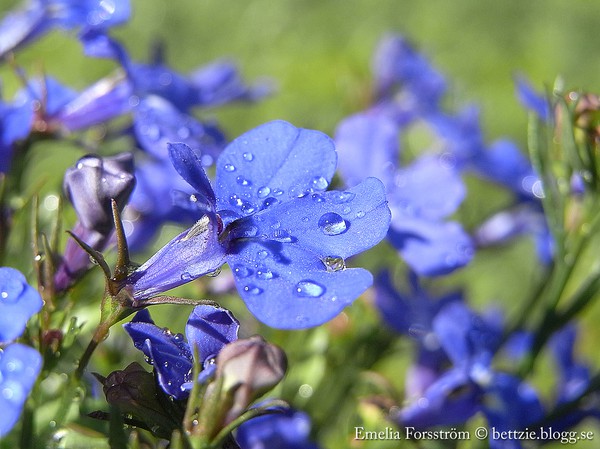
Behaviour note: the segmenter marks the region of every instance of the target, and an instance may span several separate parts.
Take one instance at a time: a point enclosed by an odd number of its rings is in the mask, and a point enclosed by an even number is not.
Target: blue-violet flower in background
[[[21,336],[30,317],[41,310],[43,302],[38,292],[28,284],[25,278],[18,270],[8,267],[0,267],[0,410],[0,438],[8,433],[16,423],[29,394],[41,369],[42,363],[41,355],[34,349],[23,344],[10,342]]]

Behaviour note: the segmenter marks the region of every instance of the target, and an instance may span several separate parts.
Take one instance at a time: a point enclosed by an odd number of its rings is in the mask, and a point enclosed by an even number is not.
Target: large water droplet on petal
[[[326,256],[323,261],[327,269],[327,271],[334,272],[344,270],[346,267],[345,261],[342,257],[336,256]]]
[[[326,190],[329,184],[325,178],[321,176],[317,177],[315,177],[311,182],[311,186],[313,190],[319,190],[321,191]]]
[[[262,280],[268,280],[273,279],[277,275],[267,268],[262,267],[264,268],[259,268],[256,273],[256,277]]]
[[[339,235],[345,233],[348,229],[348,225],[346,221],[337,213],[330,212],[321,216],[318,222],[318,225],[322,232],[328,235],[332,236]]]
[[[271,189],[269,187],[265,186],[261,187],[260,187],[257,192],[257,196],[260,198],[265,198],[271,193]]]
[[[250,284],[243,288],[244,292],[245,292],[252,295],[258,295],[262,293],[263,291],[262,289],[254,285]]]
[[[243,155],[244,160],[249,162],[253,160],[254,159],[254,155],[253,154],[249,152],[244,152]]]
[[[336,192],[332,197],[332,201],[337,204],[340,204],[348,202],[352,200],[355,196],[355,194],[351,192]]]
[[[302,297],[306,297],[317,298],[321,296],[325,293],[325,287],[313,281],[309,280],[302,280],[296,284],[296,289],[295,291],[298,296]]]
[[[282,229],[276,229],[272,234],[272,239],[279,242],[286,243],[291,243],[297,240],[292,236],[291,235],[289,231]]]
[[[261,250],[257,252],[257,257],[260,259],[264,259],[268,257],[268,252],[265,250]]]
[[[278,204],[280,201],[277,199],[273,197],[270,197],[263,201],[263,207],[261,208],[265,209],[274,205]]]
[[[236,169],[234,165],[228,163],[223,166],[224,170],[228,172],[232,172]]]
[[[180,279],[186,281],[190,281],[194,278],[193,277],[189,272],[185,272],[181,274]]]

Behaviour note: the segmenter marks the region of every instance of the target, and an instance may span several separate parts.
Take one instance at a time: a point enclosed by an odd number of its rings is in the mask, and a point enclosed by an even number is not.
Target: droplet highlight
[[[325,214],[321,216],[318,222],[318,226],[324,234],[331,236],[339,235],[345,233],[348,229],[348,224],[340,215],[336,213],[331,212]]]

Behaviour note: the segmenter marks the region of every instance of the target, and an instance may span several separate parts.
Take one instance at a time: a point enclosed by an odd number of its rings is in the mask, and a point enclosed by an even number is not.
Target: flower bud
[[[96,231],[104,235],[109,234],[113,227],[113,217],[111,199],[116,200],[120,212],[123,209],[134,187],[135,181],[134,174],[133,157],[131,153],[122,153],[112,157],[103,158],[93,155],[87,155],[80,159],[75,166],[68,169],[65,174],[63,187],[77,214],[80,223],[87,229]]]
[[[267,342],[260,336],[254,336],[248,339],[237,340],[225,346],[219,353],[217,357],[217,368],[216,377],[223,379],[222,391],[233,399],[233,405],[227,415],[226,421],[229,422],[237,417],[242,412],[257,398],[268,391],[280,382],[284,376],[287,368],[287,361],[286,356],[282,349]]]

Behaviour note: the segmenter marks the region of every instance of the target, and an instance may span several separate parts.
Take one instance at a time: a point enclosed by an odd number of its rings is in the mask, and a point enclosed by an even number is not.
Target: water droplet
[[[317,224],[324,234],[332,236],[339,235],[345,233],[348,229],[348,224],[341,216],[336,213],[331,212],[325,214],[321,216]]]
[[[271,193],[271,189],[269,187],[266,186],[260,187],[257,192],[257,196],[260,198],[265,198]]]
[[[343,208],[342,213],[347,214],[349,214],[351,212],[351,208],[348,206],[347,206]]]
[[[272,234],[272,239],[279,242],[286,243],[291,243],[297,240],[292,236],[291,235],[289,231],[282,229],[276,229]]]
[[[259,268],[256,273],[256,277],[262,280],[268,280],[272,279],[277,276],[272,271],[268,269],[263,267],[264,268]]]
[[[190,281],[194,278],[193,277],[189,272],[185,272],[181,274],[180,279],[186,281]]]
[[[301,221],[307,223],[305,222],[309,222],[310,219],[308,219],[310,218],[306,216],[302,218]]]
[[[268,257],[268,252],[265,250],[260,250],[259,252],[258,250],[257,257],[260,259],[264,259]]]
[[[241,176],[236,177],[236,181],[239,185],[244,186],[250,186],[252,185],[251,181],[250,181],[245,178]]]
[[[195,194],[191,194],[189,197],[190,202],[192,202],[196,203],[198,200],[197,196]]]
[[[258,295],[262,293],[263,291],[262,289],[254,285],[250,284],[251,285],[248,285],[243,288],[244,292],[245,292],[252,295]]]
[[[254,159],[254,155],[253,154],[249,152],[244,152],[243,155],[244,160],[248,161],[249,162],[253,160]]]
[[[272,190],[272,193],[276,196],[281,196],[284,192],[283,190],[275,188],[275,189]]]
[[[365,217],[366,213],[363,211],[358,211],[356,214],[356,218],[360,218],[358,219]]]
[[[324,177],[320,176],[319,177],[315,177],[311,182],[312,189],[315,190],[319,190],[321,191],[326,190],[329,184],[327,180]]]
[[[178,333],[173,336],[174,340],[180,342],[181,340],[182,342],[184,338],[183,334],[179,333]]]
[[[326,256],[323,261],[328,271],[334,272],[344,270],[346,267],[345,261],[342,257],[336,256]]]
[[[332,197],[332,201],[337,204],[342,204],[350,201],[355,198],[355,194],[350,192],[336,192]]]
[[[248,215],[254,213],[255,209],[255,208],[250,202],[246,201],[242,201],[241,211]]]
[[[165,361],[163,364],[164,367],[167,368],[168,368],[170,364],[169,363],[168,361]]]
[[[323,202],[326,200],[320,195],[315,193],[310,197],[316,202]]]
[[[206,276],[211,277],[216,277],[221,274],[221,269],[220,267],[216,269],[215,270],[210,272],[206,274]]]
[[[228,172],[232,172],[236,170],[235,166],[232,164],[230,164],[228,163],[223,166],[224,170]]]
[[[277,199],[273,197],[270,197],[263,201],[263,209],[265,209],[279,203],[280,201]]]
[[[253,274],[253,271],[249,268],[245,266],[241,265],[237,265],[233,267],[233,272],[235,276],[239,279],[242,279],[247,277]]]
[[[232,194],[229,198],[229,203],[232,205],[240,207],[243,205],[243,200],[236,195],[237,194]]]
[[[313,281],[309,280],[304,280],[297,283],[295,292],[298,296],[303,297],[310,297],[315,298],[319,297],[323,295],[325,291],[325,287]]]

